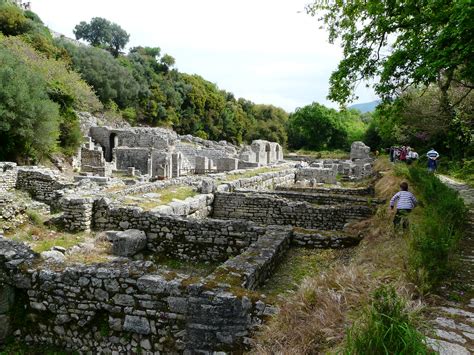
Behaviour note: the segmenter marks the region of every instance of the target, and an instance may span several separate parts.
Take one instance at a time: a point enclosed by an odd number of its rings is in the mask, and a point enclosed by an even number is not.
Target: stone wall
[[[27,208],[25,203],[18,200],[18,198],[15,194],[8,192],[2,192],[0,195],[0,232],[4,231],[13,230],[18,226],[25,222],[28,218],[26,214],[26,210]]]
[[[367,218],[373,213],[372,208],[362,205],[315,206],[305,202],[293,202],[286,199],[265,194],[245,193],[216,193],[213,211],[213,217],[216,218],[229,219],[229,218],[249,220],[264,225],[288,225],[311,229],[338,230],[343,229],[346,223]]]
[[[117,169],[121,169],[124,170],[130,167],[134,167],[142,173],[140,174],[147,174],[151,173],[149,163],[150,165],[150,157],[151,151],[147,148],[136,148],[120,147],[114,149]]]
[[[16,163],[8,162],[0,162],[0,192],[2,192],[10,190],[14,188],[16,184],[17,176],[17,165]]]
[[[33,198],[51,205],[52,204],[56,203],[57,196],[56,191],[64,189],[73,186],[71,182],[64,179],[55,171],[48,169],[43,169],[35,167],[27,168],[23,167],[18,169],[18,175],[16,185],[16,189],[28,192]]]
[[[294,246],[310,248],[325,249],[330,248],[335,249],[351,247],[359,244],[362,239],[361,235],[356,236],[344,233],[340,231],[328,231],[306,230],[296,228],[293,232],[291,241]]]
[[[284,186],[280,185],[275,187],[275,191],[286,191],[302,193],[330,194],[339,195],[344,195],[367,196],[374,196],[375,192],[373,186],[357,188],[341,188],[335,187],[327,188],[317,187],[309,188],[293,186]]]
[[[310,167],[308,168],[302,168],[297,170],[296,177],[296,181],[302,181],[306,180],[310,181],[314,181],[317,183],[322,183],[335,184],[336,182],[337,169],[331,168]]]
[[[325,193],[317,193],[298,191],[286,191],[281,190],[277,191],[265,191],[266,195],[285,198],[286,199],[294,201],[304,201],[312,204],[323,205],[351,204],[353,205],[357,204],[370,205],[377,205],[383,203],[384,201],[370,197],[365,197],[354,195],[349,195]],[[259,192],[246,189],[239,189],[234,192],[257,193]]]
[[[171,257],[185,260],[218,261],[224,261],[230,256],[239,254],[262,234],[264,233],[264,229],[256,227],[253,223],[244,221],[229,221],[208,219],[200,220],[175,217],[152,212],[145,212],[138,208],[129,208],[110,205],[106,199],[102,199],[94,203],[93,214],[93,226],[95,230],[114,230],[137,229],[145,231],[147,236],[147,247],[149,251],[159,252]]]
[[[257,319],[268,312],[266,304],[257,298],[253,300],[242,294],[235,296],[228,287],[214,286],[206,280],[192,278],[187,275],[161,270],[150,261],[119,261],[86,266],[82,265],[71,265],[64,269],[43,264],[28,248],[15,242],[0,238],[0,343],[9,335],[14,335],[19,341],[32,347],[38,344],[54,345],[68,351],[103,353],[117,352],[122,353],[154,352],[169,353],[206,353],[210,351],[231,351],[242,352],[245,340]]]

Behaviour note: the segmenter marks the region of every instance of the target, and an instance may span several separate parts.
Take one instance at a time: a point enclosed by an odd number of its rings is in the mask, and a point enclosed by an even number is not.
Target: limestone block
[[[203,179],[201,185],[201,193],[204,194],[209,194],[215,192],[216,188],[217,188],[215,180],[211,179]]]
[[[65,258],[64,254],[58,251],[54,250],[49,250],[51,251],[47,251],[40,253],[41,257],[47,261],[52,262],[59,263],[63,263]]]
[[[138,230],[134,229],[130,229],[116,234],[112,241],[112,254],[120,256],[132,256],[141,251],[146,247],[146,236],[145,232]]]
[[[351,160],[360,159],[366,159],[371,157],[369,155],[370,151],[370,147],[366,146],[363,142],[359,141],[357,141],[352,143],[351,147],[350,158]]]
[[[145,318],[137,316],[127,315],[125,317],[125,321],[123,326],[123,330],[132,332],[144,335],[146,335],[150,334],[150,326],[149,321]]]

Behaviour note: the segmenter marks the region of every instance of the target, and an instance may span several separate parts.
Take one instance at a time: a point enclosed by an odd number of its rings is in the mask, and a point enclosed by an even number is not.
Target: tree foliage
[[[4,45],[0,44],[0,142],[0,160],[25,160],[29,158],[41,158],[55,149],[57,140],[59,136],[59,123],[60,119],[58,105],[52,102],[47,95],[47,84],[40,74],[36,72],[24,62],[7,49]]]
[[[329,149],[347,149],[353,141],[361,139],[365,131],[365,124],[361,119],[361,112],[354,110],[348,110],[339,112],[317,103],[316,103],[299,108],[290,116],[288,124],[288,129],[289,147],[297,149],[303,148],[316,150]]]
[[[426,85],[437,83],[445,98],[448,90],[454,82],[473,88],[474,66],[472,59],[474,48],[474,6],[472,0],[409,0],[401,2],[384,0],[352,1],[345,2],[337,1],[317,0],[306,9],[313,15],[319,15],[329,31],[329,39],[331,44],[340,38],[345,58],[340,62],[336,71],[331,74],[329,99],[342,103],[353,100],[355,87],[360,80],[378,79],[375,88],[376,92],[384,98],[393,97],[410,86]]]
[[[111,22],[106,19],[98,17],[94,17],[89,23],[83,21],[76,25],[73,31],[77,39],[83,39],[91,44],[92,46],[99,47],[106,49],[116,57],[120,54],[120,51],[124,49],[129,40],[129,34],[117,24]]]

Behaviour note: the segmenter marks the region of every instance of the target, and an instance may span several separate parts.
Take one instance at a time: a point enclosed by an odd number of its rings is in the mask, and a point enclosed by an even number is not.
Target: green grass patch
[[[329,267],[331,263],[337,259],[338,251],[329,249],[327,250],[298,248],[291,248],[287,253],[283,261],[278,266],[272,276],[259,291],[271,297],[276,297],[283,294],[296,290],[305,277],[314,275]],[[298,232],[302,232],[300,229]]]
[[[351,355],[358,354],[362,355],[371,354],[428,354],[433,352],[428,350],[425,344],[425,338],[415,327],[417,314],[408,309],[406,301],[398,295],[393,287],[381,286],[374,293],[370,305],[364,312],[361,318],[355,322],[347,333],[343,354]]]
[[[136,197],[138,194],[127,197],[122,201],[125,204],[137,206],[142,208],[145,210],[150,210],[161,205],[165,205],[171,202],[175,199],[180,200],[184,200],[189,197],[195,197],[198,193],[195,189],[189,186],[170,186],[168,187],[154,190],[148,193],[156,193],[160,195],[159,197],[155,198],[146,198]],[[141,192],[140,195],[144,195]]]
[[[412,224],[409,248],[409,275],[425,292],[434,288],[454,270],[457,258],[457,253],[459,242],[463,235],[467,219],[467,209],[458,193],[445,185],[434,175],[421,168],[414,167],[408,170],[408,177],[415,186],[418,197],[422,202],[424,206],[417,221]]]
[[[28,244],[33,250],[39,253],[49,250],[54,246],[58,246],[66,248],[66,249],[81,243],[85,241],[86,233],[81,233],[75,234],[59,232],[49,229],[43,225],[37,225],[30,223],[28,223],[17,229],[11,234],[5,235],[10,239]]]

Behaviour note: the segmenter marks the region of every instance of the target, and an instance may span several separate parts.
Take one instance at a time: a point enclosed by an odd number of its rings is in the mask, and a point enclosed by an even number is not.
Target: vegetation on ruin
[[[286,295],[281,305],[281,312],[273,318],[256,339],[255,350],[260,353],[270,353],[289,352],[297,354],[332,352],[352,354],[377,353],[428,353],[422,334],[429,332],[424,320],[423,307],[424,297],[428,297],[446,277],[455,272],[458,242],[464,230],[466,210],[458,194],[445,186],[436,177],[418,166],[392,165],[383,157],[376,162],[376,170],[383,173],[381,178],[376,184],[376,197],[388,199],[398,190],[400,182],[408,180],[413,191],[421,203],[410,215],[410,229],[406,231],[394,230],[392,225],[393,213],[384,205],[379,207],[375,216],[368,220],[354,224],[349,228],[355,233],[362,232],[365,237],[349,262],[335,262],[315,275],[307,275],[293,294]]]
[[[168,187],[157,189],[147,193],[155,193],[160,195],[156,197],[143,197],[144,193],[137,194],[126,197],[122,200],[123,203],[140,207],[146,210],[150,210],[154,208],[159,206],[168,204],[174,200],[184,200],[189,197],[193,197],[197,195],[197,191],[193,188],[189,186],[168,186]]]

